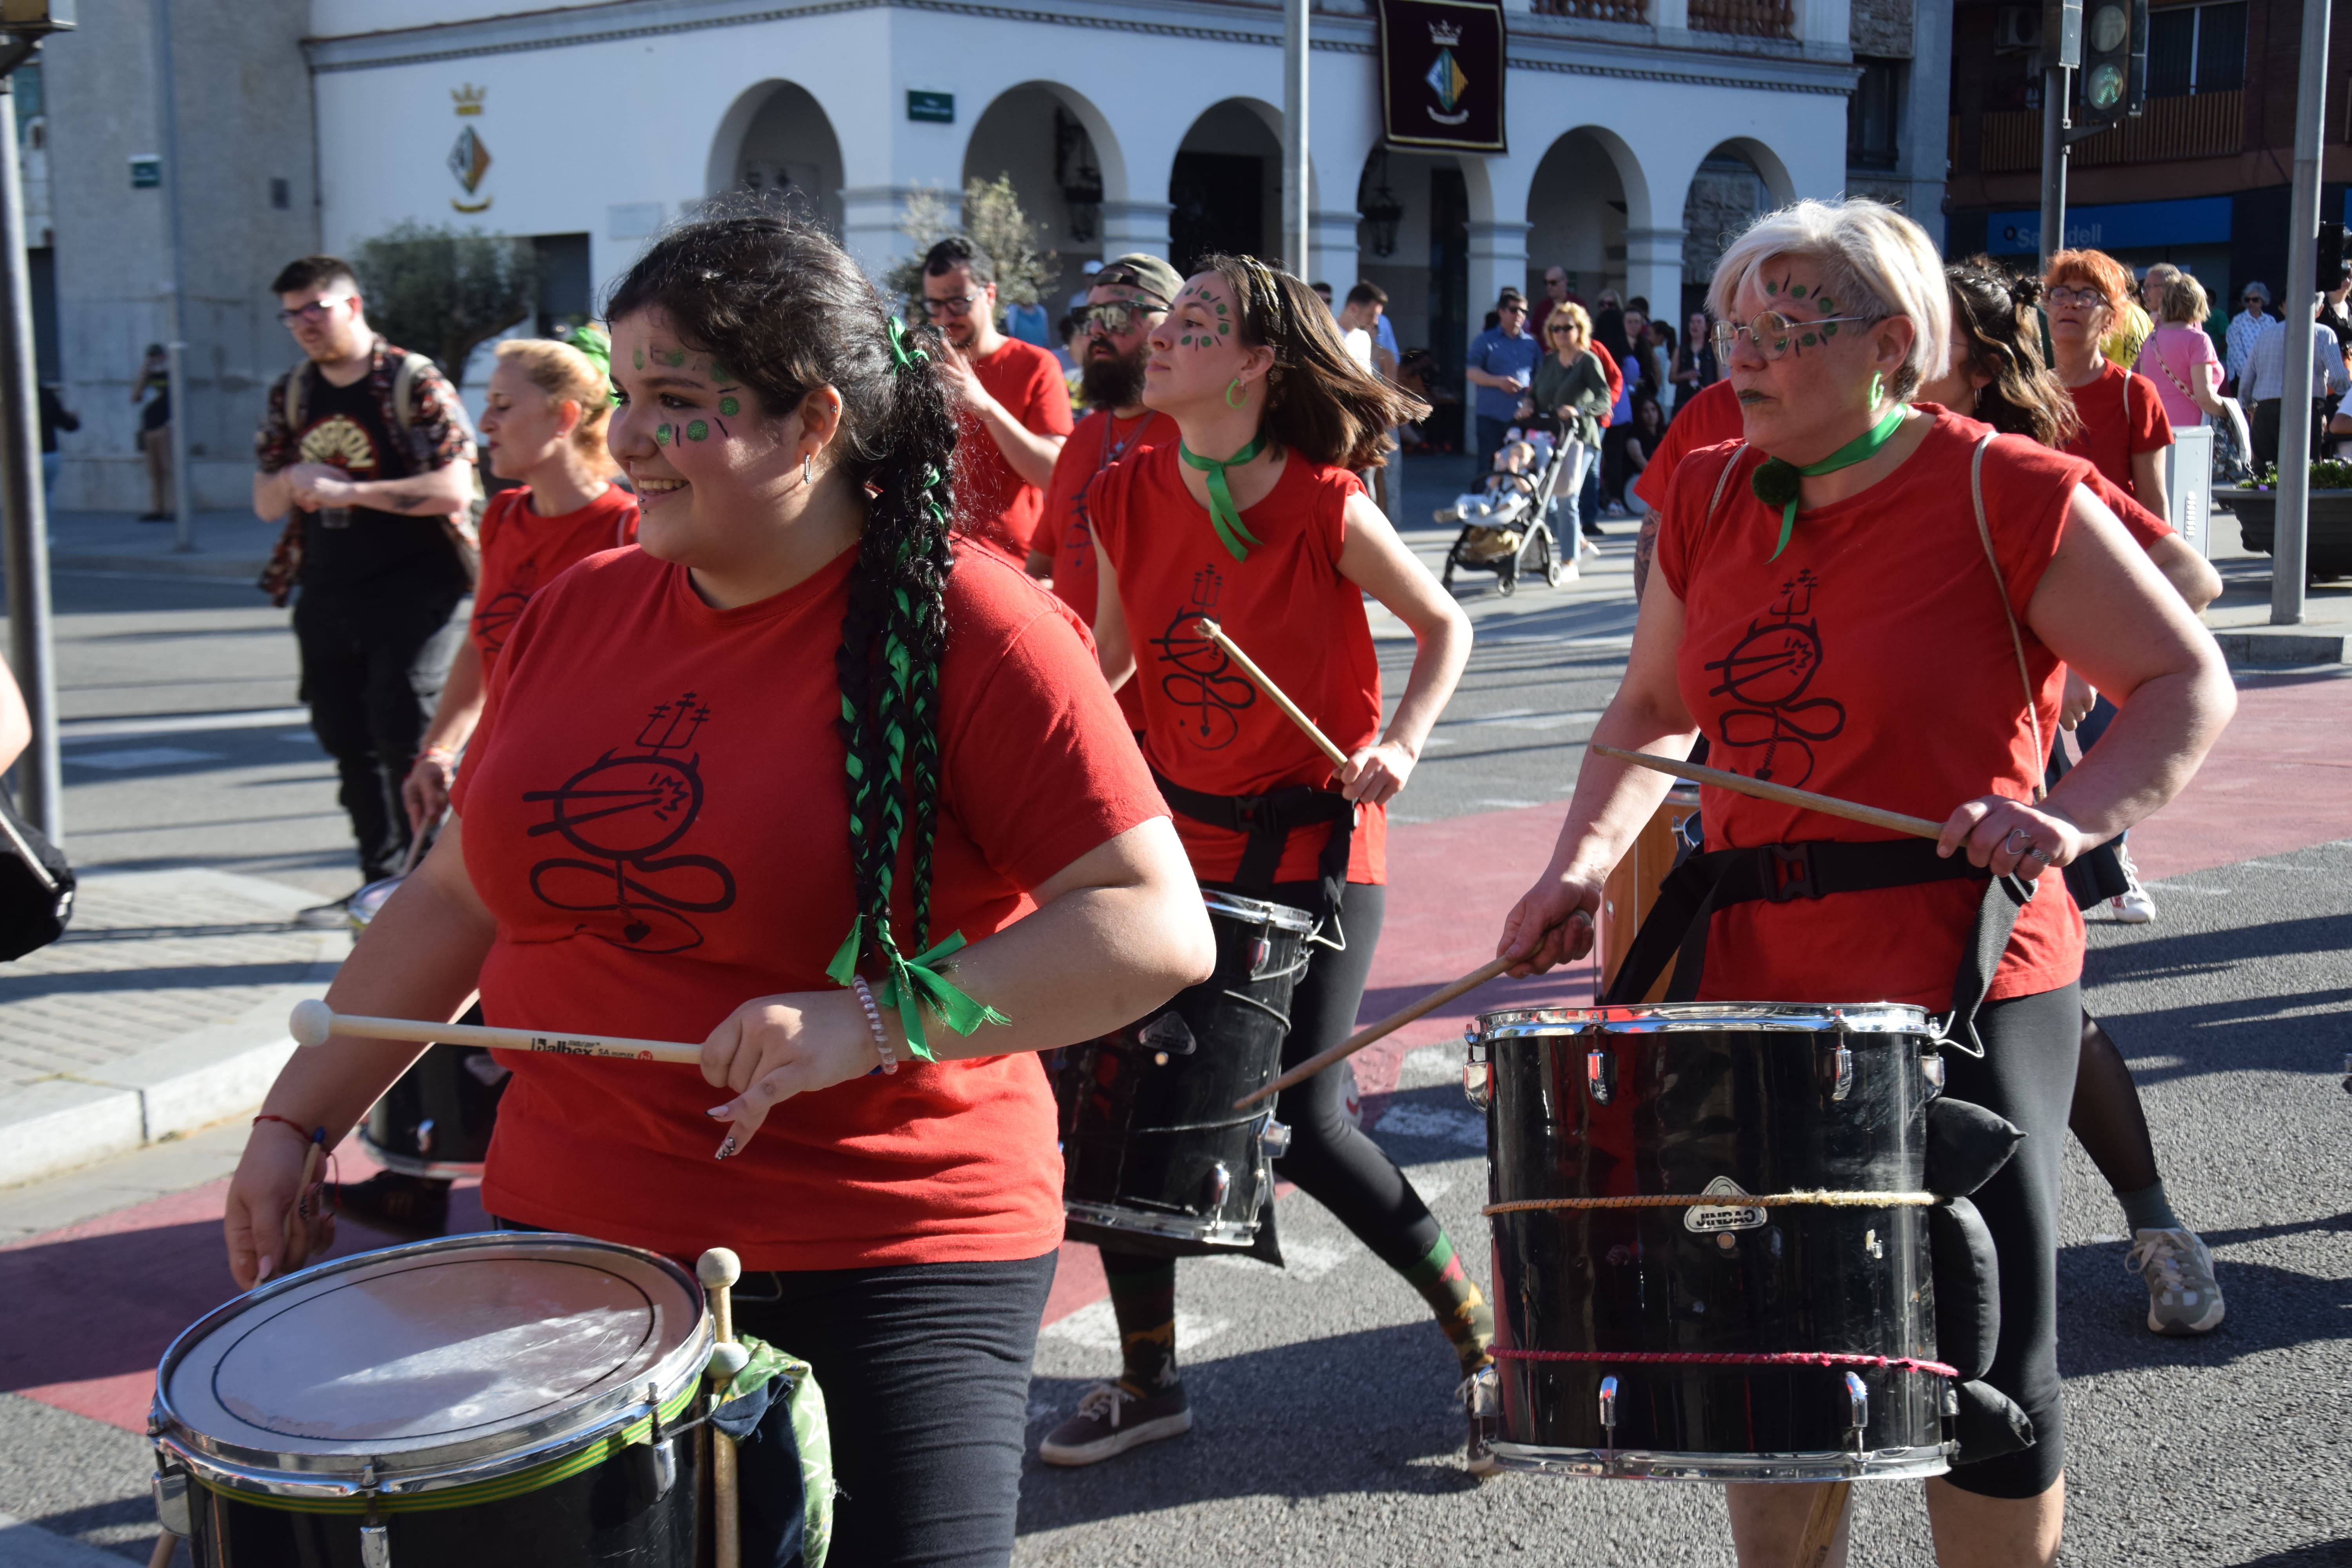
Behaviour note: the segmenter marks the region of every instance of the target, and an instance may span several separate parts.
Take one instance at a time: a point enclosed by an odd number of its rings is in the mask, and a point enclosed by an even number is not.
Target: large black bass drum
[[[713,1352],[714,1325],[695,1275],[658,1255],[574,1236],[490,1234],[438,1240],[338,1259],[266,1283],[215,1310],[182,1334],[162,1359],[152,1418],[158,1512],[166,1530],[188,1539],[197,1568],[502,1568],[529,1563],[695,1568],[700,1546],[701,1374]]]
[[[1068,1235],[1123,1250],[1164,1253],[1255,1252],[1278,1261],[1272,1237],[1272,1160],[1286,1147],[1287,1130],[1272,1121],[1273,1101],[1238,1111],[1234,1103],[1277,1076],[1294,985],[1306,966],[1313,917],[1304,910],[1220,891],[1203,893],[1218,944],[1215,973],[1134,1025],[1063,1052],[1056,1072]]]
[[[1950,1369],[1937,1363],[1925,1165],[1927,1109],[1942,1081],[1927,1015],[1912,1006],[1696,1003],[1484,1014],[1471,1031],[1465,1091],[1487,1114],[1497,1363],[1479,1402],[1494,1455],[1505,1468],[1579,1475],[1732,1481],[1805,1481],[1930,1477],[1949,1468]]]
[[[481,1175],[509,1071],[481,1047],[432,1044],[371,1109],[359,1134],[368,1155],[386,1169],[409,1176],[453,1180]],[[367,885],[352,897],[347,914],[355,933],[362,933],[405,878],[394,877]],[[457,1021],[476,1026],[485,1021],[478,1003]]]

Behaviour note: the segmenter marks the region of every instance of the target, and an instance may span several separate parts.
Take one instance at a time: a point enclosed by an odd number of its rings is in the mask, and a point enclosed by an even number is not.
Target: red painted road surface
[[[0,1352],[0,1387],[134,1431],[143,1429],[157,1359],[179,1331],[234,1292],[223,1256],[220,1220],[226,1182],[215,1183],[0,1248],[0,1300],[9,1304],[10,1329]],[[2158,879],[2352,837],[2352,679],[2273,676],[2242,689],[2239,716],[2192,786],[2165,812],[2132,832],[2133,853],[2146,878]],[[1503,915],[1547,859],[1562,808],[1549,805],[1394,826],[1391,838],[1391,901],[1362,1017],[1376,1019],[1489,958]],[[1590,996],[1590,970],[1584,966],[1548,977],[1496,984],[1408,1027],[1358,1058],[1359,1083],[1369,1097],[1392,1090],[1403,1055],[1419,1046],[1459,1040],[1463,1022],[1478,1012],[1511,1005],[1572,1005]],[[1091,1246],[1066,1246],[1045,1320],[1057,1320],[1106,1294],[1097,1257]],[[471,1186],[453,1194],[453,1229],[484,1225]],[[338,1255],[382,1245],[383,1239],[347,1224],[339,1237]],[[371,1168],[347,1153],[343,1174],[355,1181]]]

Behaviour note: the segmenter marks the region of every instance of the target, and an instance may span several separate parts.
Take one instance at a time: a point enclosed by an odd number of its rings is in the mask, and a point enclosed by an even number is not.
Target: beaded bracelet
[[[863,976],[852,975],[852,986],[864,1011],[880,1058],[881,1070],[887,1075],[898,1071],[898,1063],[877,1006]]]

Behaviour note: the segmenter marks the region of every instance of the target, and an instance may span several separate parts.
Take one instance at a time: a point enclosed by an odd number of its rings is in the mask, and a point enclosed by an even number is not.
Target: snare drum
[[[1300,910],[1219,891],[1203,893],[1219,952],[1213,974],[1133,1026],[1065,1051],[1056,1079],[1065,1166],[1065,1207],[1072,1237],[1148,1250],[1250,1249],[1256,1242],[1274,1184],[1268,1163],[1286,1147],[1286,1130],[1273,1122],[1271,1100],[1242,1112],[1234,1103],[1277,1076],[1295,981],[1305,968],[1313,917]]]
[[[482,1175],[500,1100],[511,1073],[481,1047],[432,1044],[371,1109],[359,1134],[368,1154],[384,1168],[412,1177],[454,1180]],[[366,885],[351,898],[347,913],[355,931],[363,931],[404,879],[398,876]],[[485,1021],[478,1003],[457,1021],[476,1026]]]
[[[1937,1358],[1924,1173],[1926,1112],[1941,1078],[1927,1014],[1913,1006],[1694,1004],[1486,1013],[1473,1030],[1465,1088],[1487,1114],[1496,1335],[1492,1449],[1505,1468],[1570,1474],[1735,1482],[1922,1478],[1948,1469],[1948,1384]],[[1591,1200],[1654,1195],[1706,1196],[1705,1205],[1603,1206]],[[1817,1201],[1758,1205],[1753,1199],[1786,1194]]]
[[[601,1563],[693,1568],[698,1552],[698,1433],[674,1431],[698,1415],[698,1390],[714,1329],[694,1275],[657,1255],[576,1236],[488,1234],[433,1241],[335,1260],[270,1282],[218,1308],[180,1335],[161,1362],[153,1416],[157,1509],[164,1528],[189,1540],[197,1568],[289,1568],[326,1563],[383,1568],[510,1568],[514,1563]]]
[[[1700,847],[1699,786],[1678,779],[1633,843],[1605,880],[1597,944],[1602,988],[1613,981],[1655,900],[1664,879],[1686,856]],[[1675,969],[1670,958],[1643,1001],[1654,1001],[1664,996]]]

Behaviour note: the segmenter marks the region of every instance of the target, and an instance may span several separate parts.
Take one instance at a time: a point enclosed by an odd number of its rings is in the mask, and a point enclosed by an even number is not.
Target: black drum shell
[[[1271,1105],[1236,1111],[1234,1103],[1277,1076],[1296,978],[1306,963],[1306,931],[1276,921],[1242,919],[1225,911],[1236,901],[1212,898],[1209,905],[1218,953],[1213,974],[1132,1026],[1064,1051],[1055,1076],[1070,1235],[1152,1252],[1247,1249],[1272,1195],[1272,1177],[1259,1142]],[[1192,1037],[1192,1051],[1164,1050],[1143,1037],[1170,1015],[1181,1018]],[[1219,1165],[1225,1173],[1222,1202],[1214,1196]]]
[[[456,1508],[385,1512],[383,1516],[394,1568],[426,1564],[438,1568],[510,1568],[528,1563],[598,1563],[627,1568],[695,1568],[708,1523],[699,1517],[705,1434],[699,1429],[667,1440],[677,1462],[668,1490],[660,1493],[651,1446],[633,1443],[593,1468],[516,1497]],[[360,1513],[294,1511],[226,1490],[190,1486],[191,1552],[195,1568],[362,1568]]]
[[[481,1174],[496,1124],[498,1108],[509,1079],[486,1050],[478,1047],[436,1044],[427,1047],[416,1061],[371,1108],[361,1133],[369,1154],[386,1168],[413,1176],[455,1179]],[[458,1021],[478,1025],[482,1020],[478,1005]]]
[[[1921,1192],[1927,1105],[1935,1091],[1922,1065],[1926,1035],[1743,1026],[1655,1030],[1576,1028],[1490,1038],[1490,1200],[1702,1193],[1722,1177],[1750,1195],[1804,1190]],[[1769,1210],[1756,1228],[1693,1231],[1684,1208],[1537,1211],[1493,1216],[1497,1344],[1517,1349],[1688,1353],[1813,1352],[1935,1359],[1934,1301],[1924,1209],[1791,1205]],[[1822,1453],[1850,1447],[1843,1368],[1721,1367],[1503,1359],[1498,1364],[1499,1441],[1549,1449],[1741,1455]],[[1942,1384],[1927,1373],[1857,1368],[1870,1395],[1864,1449],[1915,1449],[1941,1442]],[[1614,1433],[1601,1421],[1601,1380],[1617,1377]],[[1839,1048],[1851,1065],[1843,1099],[1837,1096]]]

